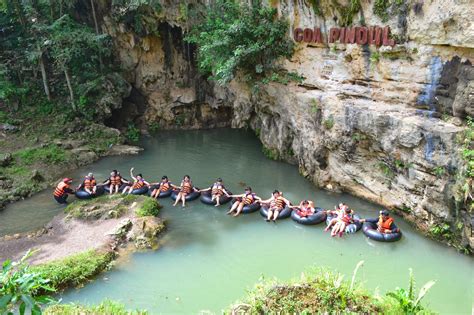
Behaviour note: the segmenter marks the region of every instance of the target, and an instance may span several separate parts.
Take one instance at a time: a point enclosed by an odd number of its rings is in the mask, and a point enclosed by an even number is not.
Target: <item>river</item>
[[[431,279],[437,282],[423,302],[435,311],[445,314],[471,314],[473,297],[473,259],[420,235],[408,224],[398,217],[394,216],[404,235],[401,241],[394,243],[380,243],[367,239],[362,232],[341,238],[333,238],[323,231],[324,225],[302,226],[289,219],[267,224],[258,213],[233,218],[224,214],[228,206],[217,208],[205,205],[198,201],[190,202],[186,208],[172,207],[170,199],[160,200],[164,206],[161,216],[167,220],[168,229],[160,240],[161,248],[157,251],[138,252],[120,260],[113,269],[99,276],[97,280],[80,289],[67,290],[62,296],[64,302],[97,303],[106,298],[121,300],[130,309],[143,308],[155,313],[196,313],[203,311],[218,313],[240,298],[261,279],[275,277],[284,280],[299,276],[307,267],[318,266],[326,267],[342,272],[349,280],[357,263],[361,260],[365,261],[357,276],[367,289],[383,294],[389,290],[408,286],[409,268],[413,269],[418,288]],[[207,187],[218,177],[222,177],[227,187],[235,193],[241,193],[244,185],[250,185],[259,196],[267,199],[275,188],[283,191],[285,197],[296,203],[303,199],[315,200],[317,207],[332,208],[339,202],[345,202],[364,217],[375,217],[380,207],[347,194],[336,194],[317,189],[307,180],[298,174],[297,167],[268,159],[261,153],[261,144],[252,133],[242,130],[219,129],[204,131],[175,131],[163,132],[143,140],[141,144],[146,150],[140,155],[105,158],[87,167],[73,172],[73,178],[78,179],[91,169],[98,179],[105,178],[112,168],[118,169],[129,178],[128,169],[134,166],[137,173],[143,173],[147,180],[156,181],[165,174],[177,184],[184,174],[189,174],[197,187]],[[31,230],[48,222],[61,208],[54,204],[49,191],[9,206],[0,215],[0,234],[9,234]]]

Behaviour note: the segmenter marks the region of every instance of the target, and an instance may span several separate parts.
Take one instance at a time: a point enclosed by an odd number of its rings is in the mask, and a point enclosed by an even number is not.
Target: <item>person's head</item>
[[[112,176],[116,176],[118,174],[117,170],[113,170],[110,174]]]
[[[303,200],[302,205],[307,206],[309,205],[309,201],[307,200]]]
[[[89,172],[91,173],[88,173],[87,177],[92,178],[94,177],[93,173]]]
[[[386,210],[382,210],[381,212],[380,210],[380,215],[381,215],[383,219],[387,219],[389,216],[389,212]]]
[[[346,206],[344,209],[344,210],[346,214],[350,214],[352,210],[348,207]]]
[[[138,174],[137,174],[136,178],[140,180],[144,178],[143,177],[141,173],[140,173]]]
[[[278,197],[280,194],[281,193],[277,190],[274,190],[272,194],[274,197]]]
[[[71,184],[72,182],[72,178],[65,178],[64,177],[63,182],[67,184]]]
[[[222,178],[217,178],[217,180],[215,180],[219,183],[222,183]]]
[[[162,177],[162,181],[165,182],[169,181],[168,180],[168,178],[166,175]]]
[[[186,175],[182,178],[185,180],[190,180],[190,176],[188,175]]]
[[[252,192],[252,188],[249,186],[248,185],[245,189],[245,193],[247,193],[247,194]]]

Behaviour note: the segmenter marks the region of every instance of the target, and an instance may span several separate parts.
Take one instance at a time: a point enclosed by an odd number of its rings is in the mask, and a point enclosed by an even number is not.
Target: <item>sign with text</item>
[[[369,27],[361,26],[359,27],[331,28],[329,31],[329,36],[324,36],[320,28],[295,28],[293,32],[294,41],[298,42],[315,43],[321,44],[330,43],[335,43],[337,42],[345,44],[371,45],[380,46],[393,46],[396,44],[394,39],[390,39],[390,26],[381,27],[375,26]]]

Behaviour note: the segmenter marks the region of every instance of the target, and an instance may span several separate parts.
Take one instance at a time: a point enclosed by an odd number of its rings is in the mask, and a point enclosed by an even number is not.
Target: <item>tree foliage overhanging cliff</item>
[[[0,53],[0,100],[7,109],[15,111],[25,112],[27,107],[49,114],[52,112],[69,113],[92,119],[97,117],[96,101],[102,96],[102,88],[112,70],[110,61],[111,51],[111,42],[108,36],[100,33],[98,27],[95,29],[72,18],[77,12],[77,1],[49,0],[22,1],[18,0],[0,0],[0,24],[2,49]]]
[[[293,53],[293,43],[288,36],[288,22],[278,17],[275,9],[256,4],[251,5],[239,4],[231,0],[218,0],[208,8],[204,21],[193,28],[186,40],[199,46],[197,57],[200,70],[222,85],[233,79],[237,71],[242,70],[249,79],[262,78],[271,74],[274,69],[275,61],[281,57],[289,58]]]

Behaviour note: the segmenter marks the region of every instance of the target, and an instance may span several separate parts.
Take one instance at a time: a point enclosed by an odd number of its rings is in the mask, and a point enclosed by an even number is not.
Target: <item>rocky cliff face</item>
[[[139,36],[105,14],[104,28],[114,39],[119,59],[133,88],[127,111],[135,114],[143,129],[157,123],[162,128],[209,128],[222,126],[251,127],[274,156],[298,164],[302,174],[320,186],[330,190],[345,191],[394,209],[426,231],[433,226],[448,223],[454,234],[463,238],[463,243],[474,247],[470,213],[455,203],[456,176],[461,166],[457,137],[464,129],[463,118],[474,113],[474,29],[472,22],[474,8],[469,1],[420,1],[404,1],[386,10],[388,21],[383,23],[373,12],[374,1],[361,1],[361,8],[353,17],[353,25],[389,26],[397,45],[379,47],[364,45],[335,43],[331,44],[299,43],[292,59],[284,62],[287,69],[298,72],[306,78],[302,84],[269,84],[256,93],[238,78],[225,87],[218,87],[207,81],[197,73],[193,55],[195,50],[183,41],[183,34],[191,22],[183,18],[182,5],[163,1],[158,34]],[[311,1],[281,0],[268,3],[290,20],[289,37],[295,27],[308,28],[320,27],[325,37],[331,28],[339,26],[344,1],[319,1],[320,16],[316,14]],[[207,4],[190,1],[190,6]]]

